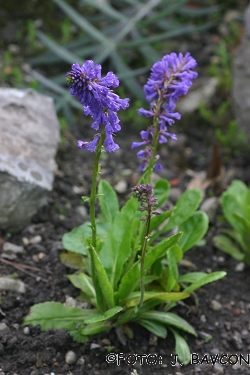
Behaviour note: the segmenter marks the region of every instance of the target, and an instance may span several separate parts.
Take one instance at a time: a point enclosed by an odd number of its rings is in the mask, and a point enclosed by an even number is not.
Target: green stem
[[[91,246],[89,247],[90,251],[91,270],[92,278],[95,283],[95,278],[94,257],[92,248],[96,249],[96,233],[97,235],[96,227],[96,223],[95,206],[96,196],[98,177],[100,171],[100,167],[99,162],[101,156],[102,148],[105,138],[105,132],[103,131],[101,135],[100,139],[97,145],[94,161],[93,171],[92,184],[90,195],[90,218],[92,233],[92,247]]]
[[[141,294],[138,308],[140,309],[141,305],[142,306],[144,299],[145,290],[144,281],[144,268],[145,258],[147,246],[149,235],[150,224],[151,214],[151,209],[149,209],[148,214],[146,221],[146,226],[144,239],[142,247],[141,259],[140,276],[140,290]]]

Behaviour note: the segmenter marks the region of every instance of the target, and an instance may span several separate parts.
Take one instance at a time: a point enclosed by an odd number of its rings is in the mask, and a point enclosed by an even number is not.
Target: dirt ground
[[[250,296],[249,269],[237,270],[237,262],[215,249],[211,241],[213,235],[217,233],[221,224],[218,218],[222,211],[218,208],[217,219],[210,227],[206,237],[206,245],[187,251],[185,258],[200,271],[226,271],[227,275],[224,279],[201,288],[197,293],[199,303],[197,307],[194,296],[177,307],[176,312],[186,319],[197,330],[198,338],[186,336],[192,353],[191,364],[185,367],[175,363],[173,338],[170,333],[166,340],[158,339],[139,326],[133,326],[134,338],[128,340],[126,346],[121,345],[114,331],[96,336],[85,344],[74,343],[69,335],[62,331],[50,331],[42,332],[39,327],[22,326],[22,321],[32,305],[49,300],[65,302],[66,296],[76,298],[79,292],[69,283],[66,275],[73,272],[60,263],[59,254],[63,249],[61,241],[63,234],[84,221],[81,209],[81,196],[89,193],[92,164],[91,154],[77,149],[72,136],[66,136],[65,143],[60,147],[57,157],[58,168],[53,189],[49,196],[47,205],[39,210],[33,219],[32,223],[19,233],[7,238],[6,233],[2,233],[1,242],[8,241],[24,247],[24,253],[11,261],[0,257],[0,275],[15,274],[26,286],[26,293],[1,290],[0,325],[4,323],[4,329],[0,330],[0,375],[38,375],[45,374],[66,375],[130,374],[134,368],[140,375],[231,374],[250,374]],[[138,163],[135,157],[127,158],[132,139],[136,136],[128,133],[126,137],[121,136],[117,141],[121,147],[119,152],[102,161],[102,176],[115,185],[123,178],[120,172],[126,170],[128,184],[124,193],[119,195],[122,202],[129,192],[138,177]],[[184,137],[186,139],[181,147],[189,150],[187,163],[191,168],[199,170],[209,163],[209,150],[205,147],[197,147],[199,139]],[[188,180],[185,172],[172,163],[182,152],[180,148],[173,148],[166,158],[163,151],[164,168],[162,175],[173,180],[177,178],[181,181],[180,188],[184,190]],[[243,160],[235,160],[234,170],[235,177],[243,178],[249,183],[250,175],[243,166]],[[66,356],[69,351],[73,352],[74,364],[67,364]],[[144,354],[144,365],[140,364],[139,358],[131,355]],[[182,266],[181,271],[187,271],[186,266]]]

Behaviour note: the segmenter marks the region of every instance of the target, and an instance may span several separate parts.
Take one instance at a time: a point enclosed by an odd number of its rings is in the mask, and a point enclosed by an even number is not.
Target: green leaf
[[[99,283],[99,287],[101,290],[109,308],[110,309],[114,307],[115,306],[114,301],[114,292],[102,263],[96,252],[94,248],[92,247],[94,261],[94,265],[96,274],[95,274],[97,279]],[[98,294],[97,296],[97,303],[98,301]]]
[[[223,271],[218,271],[216,272],[215,272],[208,274],[192,284],[183,290],[186,292],[192,292],[197,289],[207,284],[218,280],[226,276],[227,273]]]
[[[125,313],[121,314],[113,325],[115,326],[113,327],[117,327],[121,325],[125,324],[130,321],[136,316],[137,312],[137,308],[133,308],[126,310]]]
[[[156,216],[151,219],[150,224],[150,233],[154,230],[167,219],[170,217],[173,211],[174,210],[171,210],[164,212],[159,215]],[[149,242],[153,242],[153,240]]]
[[[118,282],[122,274],[123,267],[125,263],[128,259],[131,253],[131,235],[133,220],[132,220],[136,213],[138,208],[139,203],[133,198],[128,200],[126,204],[116,216],[115,220],[111,226],[104,243],[100,252],[100,259],[106,271],[112,286],[115,290]]]
[[[60,261],[66,266],[70,268],[79,269],[77,270],[81,269],[84,270],[85,268],[85,263],[81,254],[66,252],[61,252],[59,256],[60,256]]]
[[[56,42],[46,36],[45,34],[38,30],[36,30],[36,34],[37,34],[39,38],[44,44],[46,46],[62,59],[64,61],[70,64],[72,64],[72,61],[77,61],[81,66],[84,62],[84,60],[83,60],[77,55],[76,55],[65,48],[61,46]]]
[[[86,318],[84,322],[88,324],[91,324],[106,320],[107,320],[118,314],[119,312],[123,310],[123,308],[119,306],[116,306],[102,313],[94,313],[90,315]]]
[[[141,314],[139,319],[144,319],[151,320],[159,322],[163,324],[169,325],[180,329],[195,336],[197,336],[197,335],[194,329],[188,322],[177,315],[173,313],[167,312],[155,311],[151,310]]]
[[[179,230],[183,232],[183,235],[178,244],[182,249],[183,253],[184,253],[192,247],[200,240],[203,238],[206,233],[208,229],[208,227],[209,221],[206,213],[202,211],[195,212],[195,213],[179,226]]]
[[[119,288],[117,293],[115,293],[115,300],[117,304],[118,304],[122,303],[138,285],[140,278],[140,268],[138,260],[137,262],[132,265],[132,266],[122,278],[120,283]]]
[[[146,254],[145,258],[144,269],[145,271],[159,258],[165,255],[166,251],[176,244],[179,240],[182,235],[180,232],[176,234],[159,242],[158,244],[149,250]]]
[[[158,200],[158,207],[161,207],[163,203],[165,203],[169,196],[170,190],[170,184],[167,180],[163,179],[160,179],[156,181],[154,188],[154,195]]]
[[[177,280],[179,276],[178,263],[177,265],[178,260],[177,256],[179,255],[179,250],[181,250],[179,246],[180,245],[176,245],[170,249],[169,250],[167,254],[168,265],[171,272],[175,280]]]
[[[159,299],[163,301],[178,301],[189,297],[190,296],[188,293],[182,292],[172,292],[168,293],[156,291],[146,291],[144,294],[144,302],[151,299]],[[138,292],[132,292],[128,297],[126,300],[126,307],[131,307],[135,306],[139,304],[141,294],[139,290]]]
[[[103,33],[93,26],[87,19],[82,16],[63,0],[53,0],[65,13],[70,19],[89,35],[94,39],[105,45],[113,45],[113,42],[106,38]]]
[[[103,214],[107,221],[112,222],[118,213],[119,211],[119,205],[117,195],[116,193],[110,184],[105,180],[101,180],[98,187],[98,194],[103,194],[103,196],[100,196],[99,199],[100,207]]]
[[[172,229],[181,224],[185,221],[195,212],[199,205],[201,201],[202,195],[201,191],[198,189],[193,189],[185,192],[180,196],[176,203],[175,209],[174,209],[169,221],[167,225],[163,228],[162,233],[164,230],[164,232]]]
[[[101,333],[101,332],[105,332],[109,331],[112,327],[110,323],[106,321],[102,321],[96,323],[90,324],[79,329],[80,333],[84,336],[90,336]]]
[[[162,324],[158,322],[144,319],[141,319],[136,322],[145,328],[150,332],[159,337],[165,339],[167,336],[167,331],[166,327]]]
[[[88,276],[84,273],[82,272],[78,274],[67,275],[68,278],[75,287],[81,289],[85,295],[86,294],[89,298],[96,298],[96,294],[91,277]]]
[[[63,235],[62,240],[63,245],[66,250],[76,253],[84,255],[87,255],[87,250],[86,241],[89,237],[90,239],[92,235],[91,225],[90,222],[85,222],[83,225],[76,227],[69,232]],[[97,227],[97,231],[98,237],[99,237],[103,240],[104,240],[107,233],[109,227],[109,223],[98,223],[98,221],[96,225]]]
[[[218,236],[214,236],[213,239],[214,246],[218,248],[218,249],[231,256],[238,261],[243,261],[245,256],[233,242],[230,238],[224,235],[216,235]]]
[[[170,328],[175,338],[175,353],[178,354],[178,362],[182,365],[187,365],[190,361],[191,356],[189,347],[185,339],[180,335],[174,329]]]
[[[190,272],[192,273],[187,273],[179,277],[178,282],[189,283],[193,283],[198,281],[203,278],[203,277],[207,275],[205,272]]]
[[[29,315],[25,317],[23,323],[28,324],[35,326],[39,324],[42,330],[57,329],[61,329],[65,330],[72,331],[76,330],[76,326],[80,323],[84,324],[84,319],[97,310],[91,309],[82,309],[73,307],[65,306],[61,303],[57,302],[46,302],[44,303],[37,304],[31,307],[31,310]]]

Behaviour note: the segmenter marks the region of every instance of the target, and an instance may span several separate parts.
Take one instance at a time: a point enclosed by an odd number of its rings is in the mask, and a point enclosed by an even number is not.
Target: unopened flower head
[[[146,132],[141,132],[141,135],[143,142],[133,142],[132,148],[144,146],[148,147],[152,146],[152,134],[157,130],[157,142],[161,144],[167,142],[169,137],[170,138],[176,141],[177,137],[175,134],[168,132],[167,126],[172,125],[176,119],[178,120],[182,117],[178,112],[174,112],[176,106],[176,102],[181,95],[186,95],[194,80],[198,74],[192,70],[197,64],[195,60],[191,57],[190,53],[182,54],[171,53],[163,57],[161,61],[155,63],[152,68],[150,76],[144,87],[144,91],[147,99],[150,105],[149,109],[140,108],[138,112],[140,114],[153,119],[153,131],[152,127]],[[144,160],[143,171],[147,165]],[[136,156],[141,157],[139,153]]]
[[[83,106],[85,115],[91,115],[93,119],[92,128],[99,132],[100,126],[103,125],[106,133],[106,138],[104,144],[104,146],[108,152],[115,152],[119,147],[113,140],[113,133],[118,132],[121,128],[119,123],[119,119],[116,112],[121,109],[126,109],[129,105],[129,98],[122,99],[109,88],[112,87],[117,88],[119,85],[119,80],[113,72],[109,72],[105,77],[101,77],[101,65],[97,64],[95,66],[93,60],[88,60],[81,66],[77,63],[72,65],[72,71],[66,74],[66,80],[70,88],[71,95],[76,95]],[[92,142],[80,142],[80,148],[85,148],[92,152],[95,152],[98,139],[96,136]]]
[[[140,210],[141,212],[146,211],[147,213],[148,218],[150,218],[153,214],[157,215],[161,213],[157,211],[156,210],[158,199],[154,197],[154,193],[152,188],[150,184],[144,185],[146,184],[141,184],[135,186],[131,189],[133,193],[134,197],[136,197],[141,204]],[[145,218],[140,219],[145,221]]]

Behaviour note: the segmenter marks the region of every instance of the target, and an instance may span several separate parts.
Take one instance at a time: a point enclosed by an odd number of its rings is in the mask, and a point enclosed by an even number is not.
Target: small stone
[[[249,335],[249,331],[247,329],[243,329],[241,332],[241,336],[243,337],[247,337]]]
[[[121,194],[125,193],[127,189],[127,181],[125,180],[120,180],[114,187],[114,188],[116,191],[117,192]]]
[[[204,323],[207,321],[206,317],[203,313],[200,317],[200,321]]]
[[[236,317],[240,315],[241,313],[241,309],[239,308],[235,308],[233,312],[234,316],[236,316]]]
[[[37,244],[41,242],[42,241],[42,237],[39,235],[37,235],[33,237],[29,240],[30,245],[31,244]]]
[[[107,346],[111,346],[111,341],[109,339],[105,338],[102,340],[102,343]]]
[[[0,336],[10,331],[9,327],[4,323],[0,323]]]
[[[210,350],[210,354],[213,355],[219,354],[220,352],[220,350],[218,348],[214,348]]]
[[[95,343],[91,343],[90,348],[90,350],[96,349],[100,348],[100,345]]]
[[[2,257],[11,260],[16,259],[17,254],[23,254],[24,252],[24,248],[21,246],[19,246],[9,242],[4,242],[3,246],[3,250]]]
[[[87,210],[85,206],[79,206],[76,208],[76,212],[82,219],[86,219],[88,215],[88,214]]]
[[[73,351],[68,351],[65,356],[65,362],[69,365],[74,364],[76,361],[77,360],[76,355]]]
[[[222,307],[221,303],[215,300],[213,300],[210,302],[210,306],[212,310],[217,311],[221,310],[222,308]]]
[[[30,375],[38,375],[39,374],[38,370],[35,370],[31,372]]]
[[[235,270],[237,272],[242,272],[245,268],[245,263],[241,262],[240,262],[236,265]]]
[[[222,365],[218,363],[215,363],[213,367],[214,367],[214,370],[216,375],[220,375],[224,374],[224,369]]]
[[[30,334],[30,330],[28,326],[26,327],[24,327],[23,332],[25,335],[29,335]]]
[[[72,189],[73,193],[76,194],[83,194],[84,192],[84,188],[82,187],[77,186],[73,186]]]
[[[43,252],[39,252],[38,257],[39,260],[41,260],[47,255]]]
[[[78,359],[76,364],[80,366],[83,366],[85,363],[85,359],[82,357]]]
[[[23,237],[22,240],[24,246],[30,245],[29,244],[30,242],[28,238],[27,237]]]
[[[22,281],[18,280],[8,277],[0,277],[0,290],[13,290],[20,293],[24,293],[26,292],[26,288],[24,283]]]

